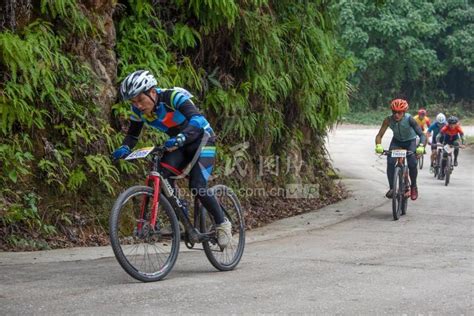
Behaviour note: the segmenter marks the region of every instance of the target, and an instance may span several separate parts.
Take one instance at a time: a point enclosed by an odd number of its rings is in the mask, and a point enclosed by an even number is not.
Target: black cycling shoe
[[[393,198],[393,189],[390,189],[386,194],[385,196],[390,199]]]

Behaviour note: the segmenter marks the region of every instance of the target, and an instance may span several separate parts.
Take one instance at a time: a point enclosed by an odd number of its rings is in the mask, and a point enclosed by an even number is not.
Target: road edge
[[[377,191],[378,183],[369,183],[365,180],[359,179],[343,179],[342,182],[348,190],[350,194],[348,198],[314,211],[275,221],[263,227],[251,230],[246,232],[246,243],[249,244],[299,235],[311,231],[325,228],[345,221],[358,216],[388,202],[381,193],[376,198],[368,199],[363,196]],[[31,264],[93,260],[112,257],[114,256],[113,252],[110,246],[102,246],[98,247],[79,247],[29,252],[0,252],[0,266],[10,265]],[[181,247],[180,252],[184,252],[189,251],[185,247]]]

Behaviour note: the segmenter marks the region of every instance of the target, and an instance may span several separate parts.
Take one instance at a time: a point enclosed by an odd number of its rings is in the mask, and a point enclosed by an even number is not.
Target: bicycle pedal
[[[189,242],[188,240],[184,240],[184,242],[185,246],[189,249],[194,249],[195,243]]]

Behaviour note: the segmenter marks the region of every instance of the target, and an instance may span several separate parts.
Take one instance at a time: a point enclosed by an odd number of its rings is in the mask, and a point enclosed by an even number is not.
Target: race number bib
[[[395,158],[399,158],[406,157],[407,151],[408,150],[400,149],[395,149],[391,151],[391,157]]]
[[[445,145],[444,147],[444,151],[449,154],[453,151],[453,147],[452,147],[449,145]]]
[[[141,148],[134,151],[129,155],[124,159],[126,160],[130,160],[135,159],[144,158],[155,148],[153,147],[144,147],[146,148]]]

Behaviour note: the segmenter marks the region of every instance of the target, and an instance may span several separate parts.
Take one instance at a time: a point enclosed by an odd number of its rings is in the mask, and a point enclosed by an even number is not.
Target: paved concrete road
[[[419,175],[420,199],[409,203],[408,214],[395,223],[392,219],[389,201],[383,198],[386,188],[385,161],[373,154],[373,139],[377,129],[344,126],[331,133],[328,142],[328,147],[335,164],[344,177],[344,181],[353,193],[353,197],[317,212],[281,221],[250,233],[244,256],[237,270],[223,273],[215,271],[201,252],[182,252],[174,269],[164,281],[145,284],[137,282],[123,272],[107,248],[77,249],[24,254],[0,253],[0,315],[21,314],[132,314],[209,313],[213,314],[246,313],[307,313],[346,314],[469,315],[474,313],[473,305],[473,175],[474,157],[472,149],[461,151],[460,165],[453,174],[451,183],[447,188],[424,168]]]

